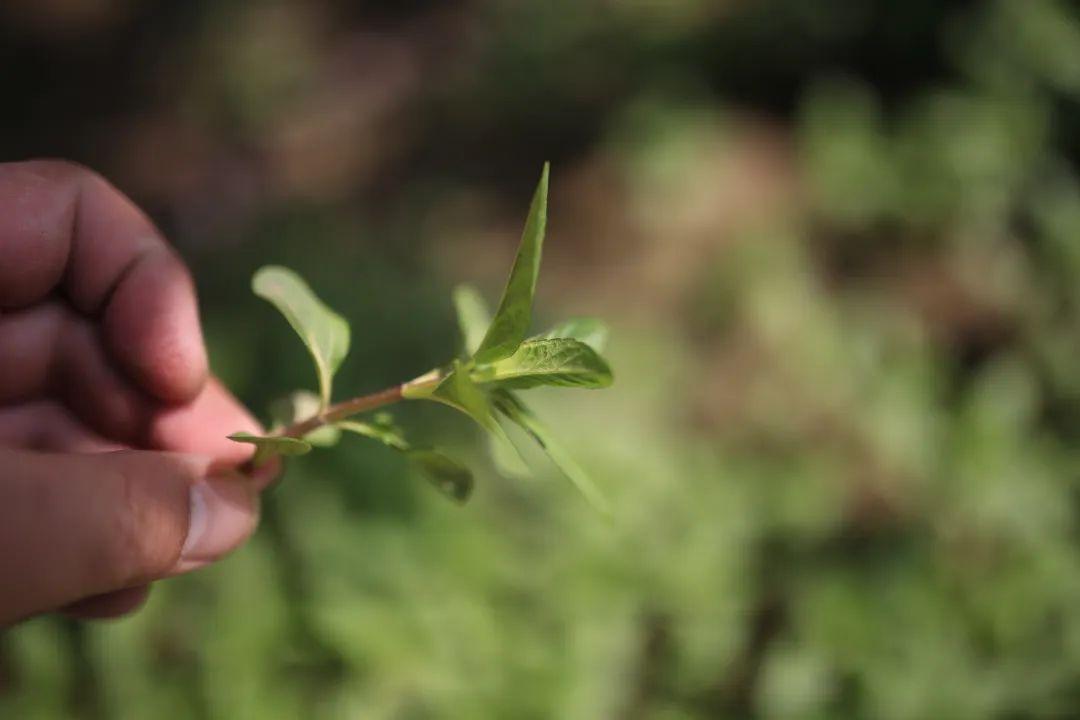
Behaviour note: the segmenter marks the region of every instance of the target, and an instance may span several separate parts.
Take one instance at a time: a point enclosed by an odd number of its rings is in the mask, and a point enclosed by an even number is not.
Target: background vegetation
[[[617,388],[603,393],[550,393],[541,405],[615,505],[615,520],[606,524],[548,467],[528,481],[502,481],[486,463],[479,436],[442,408],[410,410],[429,437],[478,459],[480,488],[464,509],[435,494],[389,451],[359,442],[298,461],[266,501],[264,526],[251,544],[218,567],[159,586],[145,611],[118,624],[80,625],[46,617],[0,636],[0,715],[15,718],[649,718],[1040,718],[1070,716],[1080,698],[1080,15],[1068,0],[866,1],[817,0],[458,2],[6,0],[0,8],[0,78],[6,93],[0,159],[63,155],[97,167],[150,211],[195,268],[215,368],[253,408],[315,378],[287,327],[247,291],[250,272],[267,261],[293,265],[354,323],[354,350],[337,383],[358,393],[414,376],[455,350],[449,286],[468,279],[498,294],[542,160],[553,161],[551,226],[538,306],[547,319],[590,312],[613,320]]]

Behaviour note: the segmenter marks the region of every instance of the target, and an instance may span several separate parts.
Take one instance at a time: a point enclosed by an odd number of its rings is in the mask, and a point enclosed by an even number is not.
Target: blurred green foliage
[[[462,279],[495,285],[506,270],[535,167],[554,159],[550,237],[539,308],[604,315],[615,323],[611,355],[620,383],[608,394],[566,393],[540,405],[612,500],[614,520],[603,522],[550,470],[531,480],[500,480],[485,463],[477,437],[438,408],[413,408],[409,421],[488,468],[471,503],[460,509],[427,492],[393,453],[355,442],[339,453],[300,459],[266,499],[263,528],[251,544],[217,567],[158,586],[146,610],[117,624],[83,626],[44,617],[0,636],[0,715],[22,718],[855,718],[1044,718],[1072,716],[1080,694],[1080,16],[1067,0],[952,2],[739,2],[375,3],[193,3],[183,12],[155,4],[100,31],[117,43],[98,68],[137,58],[116,86],[127,102],[72,121],[46,111],[81,94],[64,82],[25,95],[2,147],[6,156],[67,153],[104,169],[158,217],[195,267],[215,370],[254,408],[314,378],[284,326],[247,294],[246,276],[265,261],[295,266],[354,326],[354,350],[338,379],[344,392],[372,390],[416,375],[454,351],[449,286]],[[5,34],[36,27],[38,46],[21,39],[29,73],[57,40],[16,13]]]

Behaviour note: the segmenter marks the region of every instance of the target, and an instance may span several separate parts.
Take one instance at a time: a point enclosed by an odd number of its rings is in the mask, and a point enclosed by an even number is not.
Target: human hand
[[[185,267],[151,223],[129,200],[93,172],[59,161],[0,164],[0,627],[34,614],[58,609],[81,617],[108,617],[126,613],[143,603],[150,582],[201,567],[240,545],[253,531],[258,516],[258,494],[273,472],[251,477],[237,471],[252,451],[224,437],[239,428],[260,432],[256,422],[208,372],[193,286]]]

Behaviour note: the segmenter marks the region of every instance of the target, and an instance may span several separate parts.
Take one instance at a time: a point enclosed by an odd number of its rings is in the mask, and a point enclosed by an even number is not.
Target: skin
[[[242,543],[257,525],[259,492],[272,480],[276,467],[251,476],[239,472],[252,450],[224,438],[233,431],[261,432],[257,423],[208,371],[193,284],[186,267],[146,216],[107,181],[85,168],[55,160],[0,164],[0,627],[43,612],[58,611],[85,618],[116,617],[142,605],[153,582],[207,565]],[[193,494],[195,488],[212,488],[213,493]],[[196,548],[188,540],[195,535],[203,539]],[[205,505],[215,512],[196,514]]]

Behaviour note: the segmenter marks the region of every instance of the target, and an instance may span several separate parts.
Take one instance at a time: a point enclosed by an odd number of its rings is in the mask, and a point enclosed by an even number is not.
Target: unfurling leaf
[[[613,377],[610,367],[589,345],[574,339],[560,338],[528,341],[522,344],[514,354],[489,365],[479,366],[473,369],[471,376],[474,382],[508,388],[522,389],[545,385],[584,388],[603,388],[612,385]]]
[[[518,252],[504,293],[494,318],[475,354],[475,361],[485,363],[492,362],[512,355],[526,337],[531,321],[533,303],[541,259],[543,242],[546,230],[549,175],[549,165],[545,164],[539,184],[535,192],[525,226]]]
[[[318,396],[308,391],[297,391],[289,395],[273,402],[270,407],[270,414],[274,424],[274,429],[284,428],[307,420],[316,416],[322,409],[321,402]],[[340,430],[332,425],[324,425],[304,436],[303,440],[316,447],[333,447],[340,439]]]
[[[286,268],[275,266],[268,266],[260,269],[253,278],[252,287],[255,294],[273,304],[285,317],[304,342],[315,363],[319,383],[321,407],[325,408],[330,402],[333,376],[347,355],[350,342],[350,330],[347,321],[323,303],[297,274]]]
[[[550,339],[563,338],[577,340],[586,344],[598,353],[603,353],[608,339],[609,329],[605,323],[597,318],[583,317],[570,319],[558,324],[547,332],[533,339]]]
[[[256,452],[252,462],[257,466],[261,465],[275,456],[298,456],[303,455],[311,451],[312,445],[305,441],[289,437],[271,436],[259,436],[244,432],[238,432],[227,437],[236,442],[251,444],[256,447]]]
[[[498,412],[517,425],[533,438],[555,464],[573,483],[589,503],[605,514],[610,514],[610,508],[605,498],[584,470],[562,446],[547,428],[515,394],[506,390],[495,390],[492,394],[494,404]]]
[[[344,421],[338,424],[342,430],[355,433],[378,441],[404,454],[434,486],[449,497],[459,502],[466,502],[472,491],[474,482],[472,473],[467,467],[442,453],[432,449],[414,449],[405,439],[398,428],[390,422],[377,420],[373,423],[354,421]]]
[[[470,285],[460,285],[454,289],[453,298],[463,342],[463,348],[467,357],[471,357],[479,348],[491,324],[491,315],[482,297],[477,289]]]

